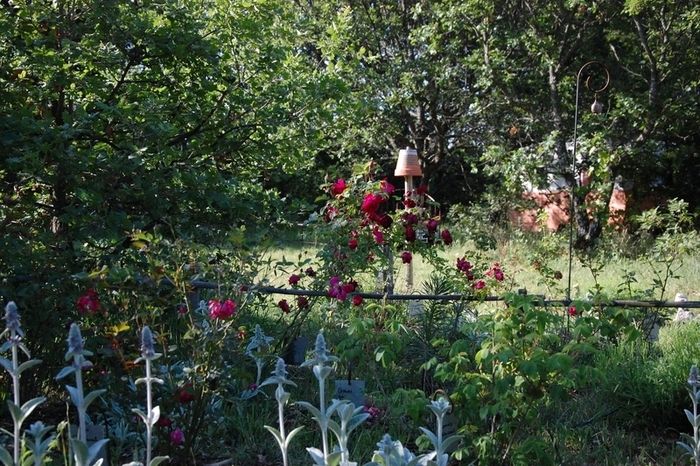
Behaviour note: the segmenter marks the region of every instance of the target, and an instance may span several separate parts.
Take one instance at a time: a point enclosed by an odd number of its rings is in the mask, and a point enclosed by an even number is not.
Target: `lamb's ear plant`
[[[72,373],[75,377],[76,386],[65,385],[78,412],[78,439],[71,438],[70,442],[76,466],[99,466],[104,462],[101,458],[93,463],[102,447],[107,443],[107,439],[98,440],[91,445],[87,445],[86,430],[87,407],[107,390],[95,390],[84,396],[82,370],[92,367],[92,363],[85,358],[93,354],[84,348],[83,339],[77,324],[73,323],[70,328],[68,338],[68,349],[64,359],[71,362],[69,366],[63,368],[56,377],[59,381]]]
[[[303,407],[309,411],[318,424],[321,432],[322,440],[322,450],[312,447],[307,449],[316,466],[333,466],[338,465],[341,459],[341,452],[337,451],[329,454],[329,449],[328,434],[330,418],[334,411],[326,407],[325,389],[326,381],[333,369],[329,364],[333,362],[338,361],[337,357],[330,355],[327,349],[325,340],[322,332],[319,333],[316,339],[314,354],[312,358],[302,363],[302,367],[312,367],[313,372],[318,381],[319,387],[319,409],[307,402],[297,402],[298,405]]]
[[[0,358],[0,363],[11,376],[13,388],[13,400],[7,402],[13,421],[13,456],[4,448],[0,446],[0,460],[6,465],[19,465],[21,452],[20,443],[20,437],[21,427],[23,423],[36,407],[45,401],[45,397],[36,397],[21,405],[20,394],[20,379],[23,372],[41,363],[41,360],[32,359],[28,350],[22,342],[24,334],[20,324],[20,318],[16,304],[11,301],[6,305],[5,314],[6,328],[0,336],[7,335],[7,339],[0,348],[0,352],[4,353],[9,349],[11,353],[11,360]],[[20,349],[27,356],[28,360],[19,364],[19,354]]]
[[[146,427],[146,460],[145,464],[148,466],[156,466],[170,458],[166,456],[159,456],[152,459],[152,432],[153,428],[160,416],[160,406],[152,407],[152,383],[164,384],[163,380],[152,376],[151,362],[159,358],[161,354],[155,352],[153,336],[148,326],[146,326],[142,329],[141,342],[141,357],[137,358],[135,364],[145,360],[146,373],[145,377],[137,379],[135,383],[138,385],[142,383],[146,385],[146,413],[136,408],[131,410],[137,414],[144,423]],[[143,466],[143,463],[135,461],[124,466]]]
[[[251,339],[246,348],[245,354],[253,359],[256,365],[256,380],[252,389],[250,388],[245,390],[240,396],[244,399],[249,399],[256,395],[261,384],[262,372],[264,365],[264,356],[270,348],[270,344],[274,338],[267,336],[259,325],[256,325]]]
[[[260,386],[261,387],[272,384],[276,384],[275,397],[278,404],[278,412],[279,430],[267,425],[264,426],[275,438],[281,450],[283,462],[283,466],[288,466],[288,448],[292,438],[304,427],[301,426],[294,429],[287,435],[285,434],[284,417],[284,407],[289,400],[290,394],[284,390],[284,385],[296,386],[296,384],[287,378],[287,372],[285,363],[282,358],[278,358],[275,370],[272,376],[265,380]]]
[[[434,457],[437,466],[447,466],[449,455],[447,451],[458,443],[462,438],[457,435],[453,435],[443,440],[443,428],[445,415],[450,411],[450,404],[445,397],[441,397],[431,402],[427,407],[432,411],[436,418],[436,431],[435,433],[424,427],[419,428],[428,437],[434,448],[434,453],[427,455],[431,461]]]
[[[693,409],[693,413],[686,409],[684,410],[687,417],[693,428],[693,436],[686,434],[681,434],[686,441],[679,441],[676,443],[688,453],[693,459],[696,466],[700,466],[700,416],[698,413],[698,404],[700,401],[700,381],[697,366],[693,365],[691,369],[687,382],[689,386],[688,390],[692,401]]]
[[[340,423],[337,423],[332,420],[329,421],[329,427],[336,437],[338,441],[338,451],[341,453],[340,466],[357,466],[357,462],[350,462],[348,445],[350,434],[363,422],[371,416],[364,412],[364,406],[356,407],[353,403],[346,400],[339,400],[333,399],[331,405],[328,409],[328,416],[337,411]]]
[[[55,437],[52,433],[53,426],[45,426],[40,420],[31,425],[25,432],[32,438],[28,442],[25,437],[25,443],[30,453],[29,462],[35,466],[41,466],[45,457],[50,449]]]
[[[428,456],[423,456],[418,458],[409,450],[403,446],[400,441],[394,441],[389,434],[385,434],[380,442],[376,444],[379,449],[375,451],[371,462],[365,464],[365,466],[433,466],[436,464],[430,460]]]

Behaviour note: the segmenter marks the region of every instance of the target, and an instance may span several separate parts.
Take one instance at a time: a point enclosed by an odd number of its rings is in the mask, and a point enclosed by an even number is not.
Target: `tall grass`
[[[680,261],[676,276],[670,279],[662,296],[654,286],[654,269],[657,265],[649,262],[642,254],[631,258],[629,254],[615,254],[602,261],[602,267],[595,278],[606,295],[612,298],[622,297],[626,275],[633,274],[636,282],[631,284],[633,292],[639,298],[672,300],[677,293],[683,293],[691,300],[700,300],[700,254],[687,255]],[[560,279],[545,274],[534,259],[533,243],[512,239],[499,243],[495,249],[481,252],[491,261],[501,263],[513,289],[526,288],[529,294],[543,295],[548,298],[564,298],[567,284],[568,254],[564,249],[552,256],[546,265],[550,270],[561,273]],[[289,274],[300,271],[295,264],[314,260],[322,245],[311,240],[306,241],[291,237],[277,240],[262,256],[271,264],[264,275],[272,285],[286,286]],[[572,298],[585,298],[594,292],[596,283],[590,267],[574,256],[572,271]],[[454,264],[457,257],[467,256],[477,249],[472,242],[455,243],[440,253],[450,264]],[[433,270],[421,257],[416,255],[413,260],[414,290],[422,289],[422,283],[428,280]],[[395,266],[396,292],[406,291],[406,268],[396,259]],[[368,287],[373,285],[371,277],[363,277]]]

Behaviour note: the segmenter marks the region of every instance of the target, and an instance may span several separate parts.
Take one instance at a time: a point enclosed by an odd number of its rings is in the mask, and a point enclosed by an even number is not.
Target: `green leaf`
[[[163,462],[169,460],[169,456],[158,456],[154,458],[153,458],[149,464],[149,466],[157,466]]]
[[[2,462],[4,466],[12,466],[14,465],[14,461],[11,455],[5,448],[0,446],[0,462]]]

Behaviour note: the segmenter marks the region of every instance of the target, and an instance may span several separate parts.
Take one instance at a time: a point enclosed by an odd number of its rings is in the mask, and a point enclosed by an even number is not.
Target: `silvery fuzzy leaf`
[[[436,435],[431,431],[423,427],[419,427],[419,428],[429,439],[433,447],[437,449],[438,444],[438,440]]]
[[[366,413],[360,414],[355,414],[350,421],[347,426],[346,430],[348,434],[355,430],[356,428],[370,417],[370,414]]]
[[[339,415],[342,419],[342,414],[340,410],[343,406],[349,404],[350,402],[346,400],[343,400],[333,399],[328,407],[326,411],[326,415],[330,417],[337,409],[339,411]]]
[[[138,461],[134,461],[121,465],[124,466],[144,466],[143,463],[142,463]]]
[[[157,384],[162,385],[164,384],[164,380],[156,377],[153,377],[151,378],[152,382]]]
[[[14,462],[14,461],[11,455],[5,448],[0,446],[0,460],[3,464],[3,466],[13,466]]]
[[[11,348],[12,344],[13,344],[11,340],[6,340],[0,347],[0,352],[5,352]]]
[[[447,451],[450,450],[460,442],[462,438],[458,435],[453,435],[443,440],[442,447],[443,451]]]
[[[150,466],[157,466],[161,463],[169,460],[169,456],[158,456],[154,458],[153,457],[149,465]]]
[[[144,424],[148,425],[148,418],[144,412],[137,408],[133,408],[132,411],[133,412],[137,414],[142,420],[144,423]]]
[[[0,364],[8,373],[12,375],[14,371],[13,365],[11,361],[3,357],[0,357]]]
[[[73,450],[76,466],[89,466],[88,462],[89,458],[89,452],[88,448],[85,443],[75,438],[71,438],[70,441]]]
[[[159,406],[155,406],[151,411],[150,416],[151,417],[150,422],[151,428],[157,422],[160,417],[160,410]]]
[[[298,433],[302,430],[303,430],[303,426],[299,426],[291,431],[287,436],[284,443],[285,449],[288,449],[288,447],[291,441],[296,435]]]
[[[283,437],[282,437],[280,432],[276,428],[266,425],[262,426],[271,433],[275,438],[281,450],[282,449],[284,448],[285,444]]]
[[[332,368],[328,366],[322,365],[318,364],[320,365],[314,365],[312,370],[315,376],[318,380],[324,380],[331,374],[332,370]]]
[[[60,372],[56,375],[55,379],[58,380],[62,379],[76,371],[75,370],[74,366],[65,366],[67,367],[62,368]]]
[[[309,453],[313,460],[315,465],[320,466],[326,466],[326,462],[322,451],[316,448],[312,447],[308,447],[307,449],[306,447],[307,452]]]
[[[677,441],[676,444],[680,447],[685,450],[686,453],[692,456],[694,456],[694,452],[692,448],[687,444],[683,442]]]
[[[22,374],[25,371],[33,367],[42,363],[42,360],[28,360],[30,361],[26,361],[19,366],[17,372],[18,375]]]
[[[44,397],[38,397],[30,400],[26,402],[20,407],[8,400],[8,406],[14,421],[17,424],[22,424],[27,417],[33,412],[33,410],[47,399]]]
[[[72,401],[75,406],[78,407],[80,403],[82,395],[78,390],[77,388],[72,386],[66,385],[65,387],[69,393]]]
[[[92,466],[101,466],[104,460],[103,458],[99,458]]]
[[[135,380],[135,385],[145,384],[147,382],[147,378],[146,377],[142,377]]]
[[[104,389],[99,389],[93,391],[89,393],[84,397],[83,404],[84,409],[87,409],[90,404],[99,396],[106,392],[106,390]]]
[[[302,407],[309,411],[312,415],[313,417],[319,421],[321,420],[322,416],[320,410],[313,405],[307,402],[303,401],[298,401],[300,402],[296,402],[297,405]]]
[[[342,434],[340,426],[338,423],[331,419],[328,419],[327,425],[328,429],[330,429],[338,439],[340,443]]]
[[[31,355],[28,349],[23,343],[19,343],[17,346],[27,357],[27,358],[31,359]]]
[[[88,463],[91,463],[93,459],[97,457],[101,449],[109,440],[107,439],[103,439],[97,441],[88,447]],[[101,458],[95,462],[92,466],[98,466],[102,464],[103,460]]]

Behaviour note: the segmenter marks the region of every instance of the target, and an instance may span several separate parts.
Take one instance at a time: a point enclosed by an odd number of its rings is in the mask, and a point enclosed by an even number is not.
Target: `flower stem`
[[[87,443],[86,434],[86,409],[84,403],[82,373],[82,356],[74,356],[76,386],[78,397],[80,399],[75,400],[76,402],[79,418],[79,435],[78,440]]]
[[[152,438],[151,440],[152,430],[152,404],[151,381],[151,367],[150,360],[146,358],[146,381],[147,403],[147,417],[148,421],[146,424],[146,431],[147,429],[146,438],[146,466],[150,465],[151,460]]]
[[[18,350],[16,341],[17,338],[15,330],[11,330],[10,334],[10,338],[13,343],[11,347],[12,353],[12,365],[13,369],[12,374],[14,403],[18,407],[20,407],[20,375],[18,369],[19,365],[18,354]],[[21,423],[15,421],[14,426],[13,458],[15,465],[19,465],[20,451],[20,437]]]

